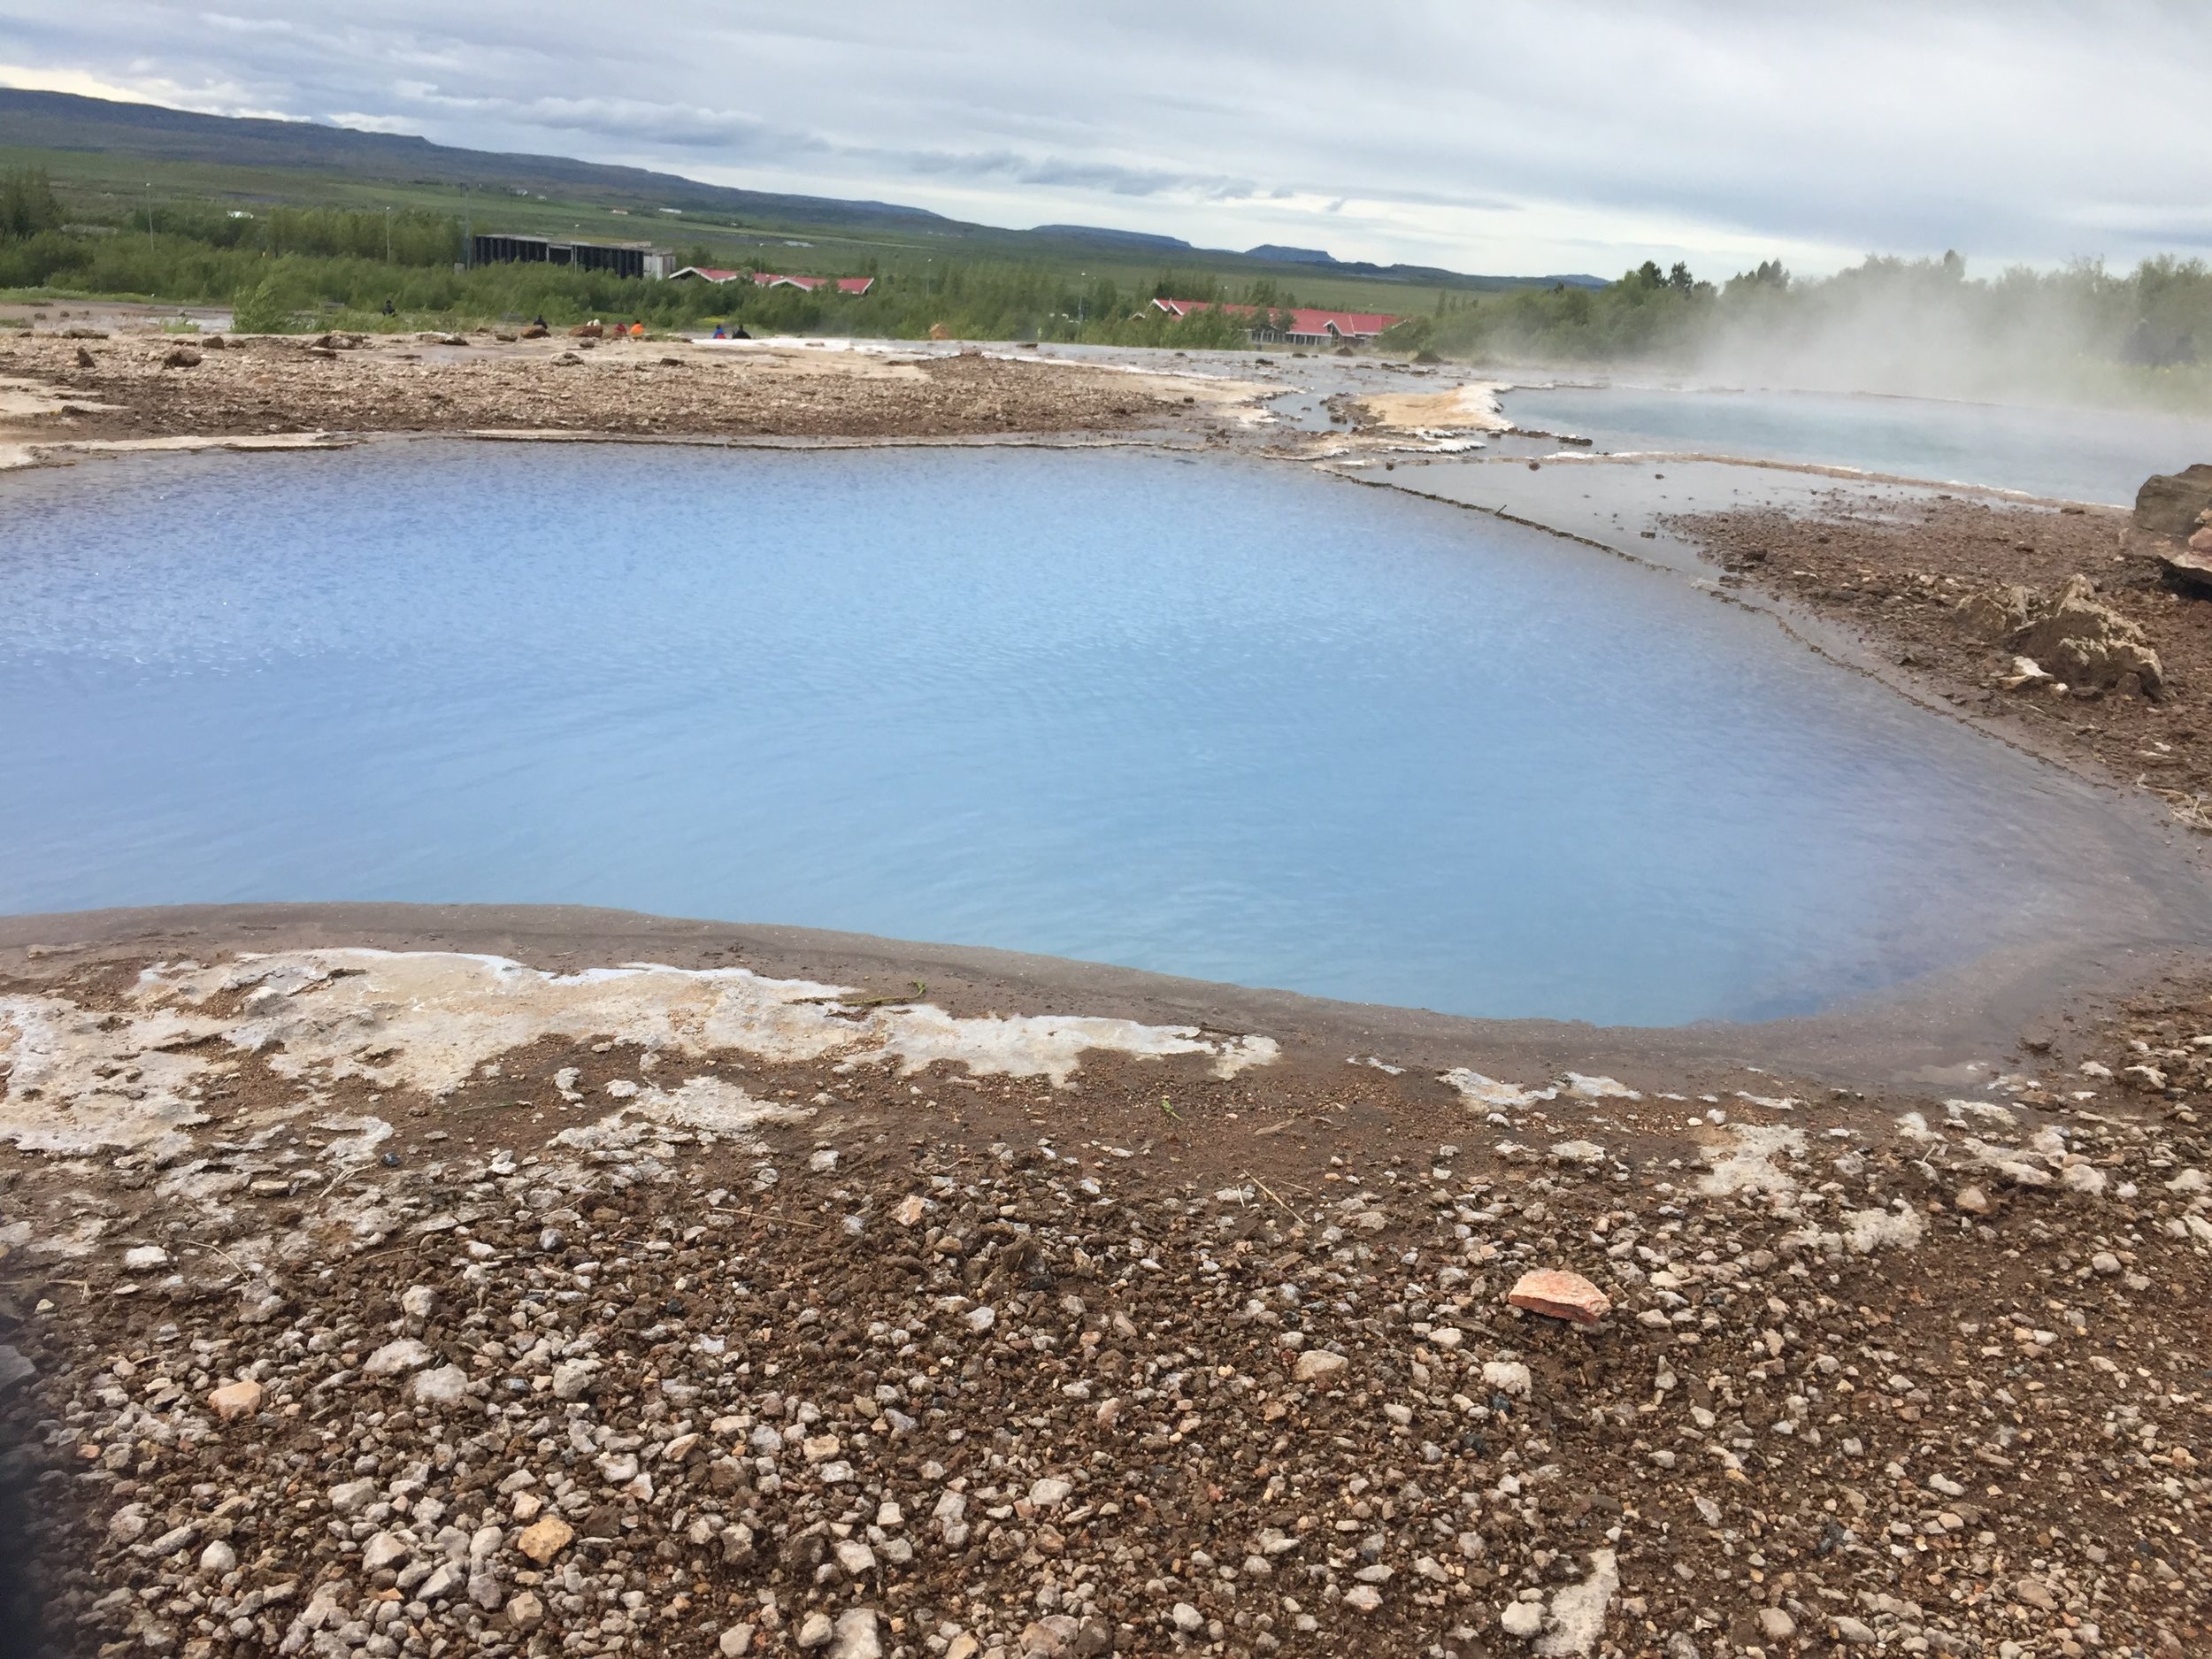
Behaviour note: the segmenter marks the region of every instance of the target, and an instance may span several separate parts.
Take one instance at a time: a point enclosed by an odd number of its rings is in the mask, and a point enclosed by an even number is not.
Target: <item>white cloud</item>
[[[1081,10],[987,0],[956,10],[851,0],[826,13],[747,0],[697,0],[672,27],[633,29],[582,0],[359,0],[339,15],[307,0],[224,0],[221,12],[194,13],[151,0],[0,0],[13,82],[229,111],[352,111],[348,122],[460,143],[643,165],[756,188],[899,201],[993,223],[1090,222],[1238,247],[1269,240],[1477,270],[1614,272],[1648,255],[1719,273],[1772,255],[1816,271],[1875,251],[1924,254],[1956,245],[1982,264],[2140,253],[2212,243],[2212,149],[2200,141],[2201,65],[2212,60],[2212,9],[2116,0],[2092,9],[1960,0],[1941,8],[1879,0],[1815,8],[1747,6],[1730,0],[1383,4],[1353,13],[1303,0],[1221,0],[1202,12],[1154,0]]]

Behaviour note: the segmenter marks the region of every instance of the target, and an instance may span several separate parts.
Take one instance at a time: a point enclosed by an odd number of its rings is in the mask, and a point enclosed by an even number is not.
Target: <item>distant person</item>
[[[634,320],[629,327],[629,334],[635,338],[643,338],[647,331],[641,321]]]
[[[382,308],[382,314],[388,317],[396,316],[396,306],[393,299],[388,298]]]
[[[710,338],[714,340],[725,340],[730,337],[722,324],[717,323]]]
[[[541,312],[534,319],[533,326],[539,329],[548,329],[549,326]]]
[[[735,326],[730,337],[733,339],[749,340],[752,338],[749,332],[741,325]]]

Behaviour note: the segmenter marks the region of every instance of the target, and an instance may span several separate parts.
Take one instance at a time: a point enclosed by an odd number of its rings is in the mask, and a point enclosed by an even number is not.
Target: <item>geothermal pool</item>
[[[1843,466],[1913,479],[2005,489],[2058,499],[2131,506],[2146,475],[2177,470],[2212,453],[2212,420],[2148,412],[2050,408],[1832,393],[1662,389],[1622,386],[1515,388],[1502,399],[1505,413],[1522,426],[1592,438],[1595,452],[1689,453]]]
[[[1809,1011],[2010,945],[2202,926],[2203,905],[2149,833],[2057,774],[1813,657],[1774,626],[1619,559],[1483,516],[1278,466],[1135,452],[955,449],[780,451],[419,442],[294,455],[143,456],[0,481],[0,911],[247,899],[567,902],[1015,948],[1224,980],[1466,1013],[1659,1024]]]

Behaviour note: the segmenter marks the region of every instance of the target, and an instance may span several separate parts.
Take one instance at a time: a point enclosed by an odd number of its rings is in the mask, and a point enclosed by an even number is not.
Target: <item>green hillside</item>
[[[503,154],[442,146],[419,139],[309,123],[220,117],[58,94],[0,88],[0,168],[42,169],[75,219],[99,227],[136,225],[196,204],[254,213],[281,206],[447,215],[478,230],[647,242],[726,265],[753,264],[811,274],[921,274],[949,261],[1036,264],[1068,281],[1149,291],[1164,274],[1186,279],[1193,293],[1271,283],[1302,304],[1406,314],[1435,309],[1440,294],[1494,292],[1596,279],[1473,275],[1429,268],[1345,266],[1291,249],[1286,259],[1190,248],[1172,239],[1067,225],[1020,231],[970,224],[897,204],[748,191],[640,169],[552,157]]]

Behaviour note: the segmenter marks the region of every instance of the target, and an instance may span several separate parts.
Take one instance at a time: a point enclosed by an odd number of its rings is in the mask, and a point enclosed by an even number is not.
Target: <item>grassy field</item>
[[[1104,282],[1148,294],[1164,276],[1179,279],[1185,292],[1241,291],[1256,282],[1272,283],[1286,303],[1402,315],[1433,312],[1443,296],[1494,290],[1496,280],[1469,277],[1447,287],[1334,273],[1325,268],[1253,259],[1237,253],[1137,253],[1041,234],[957,224],[856,227],[695,212],[665,213],[641,201],[624,211],[616,204],[319,172],[65,150],[0,147],[0,170],[30,168],[47,173],[73,221],[143,230],[150,206],[157,227],[178,208],[208,205],[259,214],[277,205],[442,214],[468,221],[475,231],[645,242],[723,265],[757,265],[801,274],[923,276],[947,264],[1033,265],[1070,286]]]

